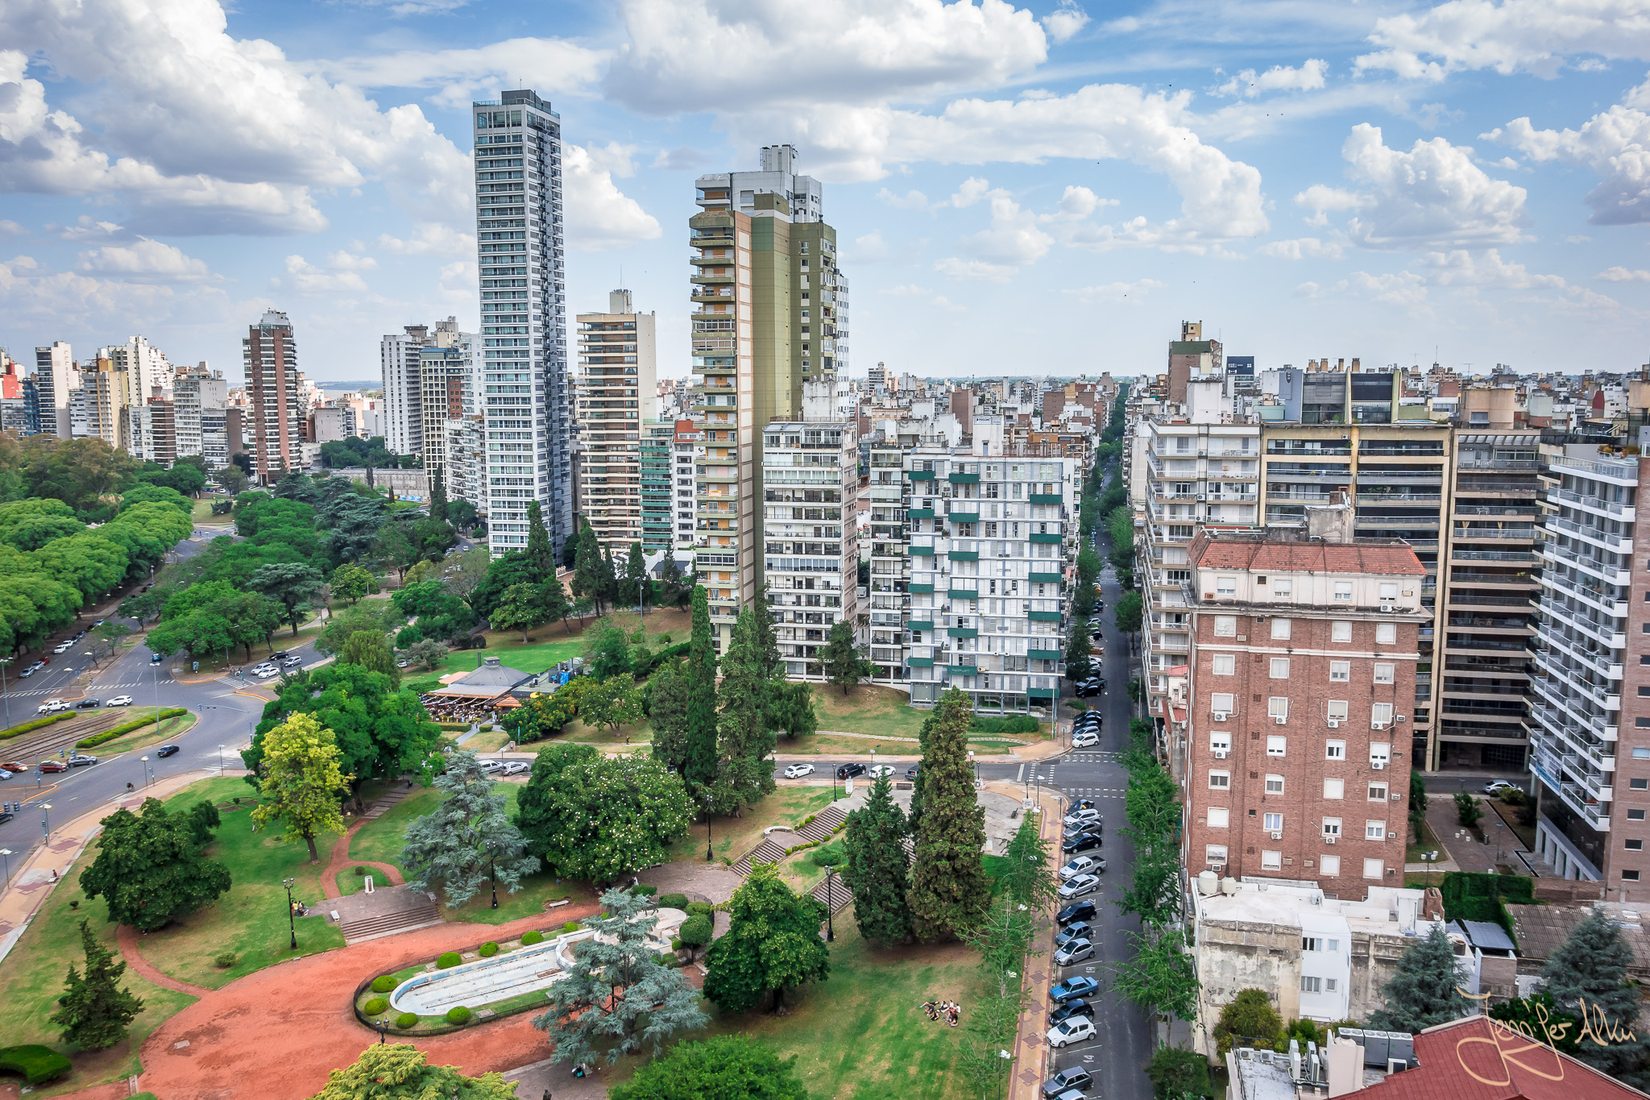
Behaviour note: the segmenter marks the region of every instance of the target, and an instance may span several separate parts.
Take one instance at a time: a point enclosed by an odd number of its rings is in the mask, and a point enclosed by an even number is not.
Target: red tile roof
[[[1196,538],[1191,549],[1191,561],[1194,567],[1260,572],[1357,573],[1367,574],[1425,576],[1425,570],[1409,544],[1396,540],[1360,540],[1346,544],[1275,535],[1257,537],[1250,534],[1213,536],[1205,530]]]
[[[1418,1065],[1404,1072],[1392,1074],[1376,1085],[1347,1094],[1360,1100],[1643,1100],[1645,1094],[1484,1016],[1473,1016],[1426,1030],[1414,1038]]]

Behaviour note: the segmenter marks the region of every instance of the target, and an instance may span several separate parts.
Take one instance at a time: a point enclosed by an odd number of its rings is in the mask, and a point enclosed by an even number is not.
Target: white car
[[[254,669],[254,674],[261,679],[267,679],[279,675],[279,669],[272,667],[265,666]]]
[[[1092,1018],[1081,1016],[1074,1016],[1050,1028],[1047,1033],[1047,1039],[1050,1046],[1056,1049],[1062,1048],[1073,1043],[1085,1041],[1095,1037],[1097,1030]]]
[[[13,777],[14,773],[0,767],[0,780],[8,780]]]
[[[499,773],[505,776],[511,776],[525,773],[530,770],[530,766],[526,761],[512,760],[503,763]]]
[[[1072,742],[1072,748],[1086,748],[1098,746],[1100,739],[1097,733],[1090,731],[1082,731],[1073,735]]]
[[[798,763],[787,766],[782,774],[788,779],[797,779],[805,777],[814,773],[816,769],[812,763]]]
[[[1075,811],[1067,815],[1063,823],[1068,828],[1084,826],[1100,821],[1102,816],[1097,809],[1085,809]]]
[[[1092,874],[1100,862],[1096,857],[1080,856],[1073,859],[1060,868],[1059,875],[1062,881],[1066,881],[1081,875]]]
[[[1505,780],[1495,780],[1486,784],[1482,789],[1483,794],[1499,797],[1510,791],[1521,790],[1514,784]]]
[[[41,703],[37,708],[37,714],[51,714],[69,709],[66,703],[60,699],[50,699]]]
[[[868,774],[872,779],[884,777],[891,777],[894,773],[894,768],[886,764],[879,764],[870,768]]]
[[[485,759],[480,761],[480,765],[482,770],[489,773],[499,771],[504,768],[505,764],[503,761],[492,759]]]
[[[133,697],[129,695],[119,695],[107,700],[104,705],[107,707],[126,707],[132,705],[133,701]]]
[[[67,641],[55,646],[52,653],[60,655],[69,651],[74,645],[74,641]]]

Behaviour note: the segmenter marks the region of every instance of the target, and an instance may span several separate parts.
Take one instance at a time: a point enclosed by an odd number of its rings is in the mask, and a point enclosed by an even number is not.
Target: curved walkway
[[[329,855],[328,863],[321,873],[321,883],[324,896],[331,900],[343,895],[337,885],[337,876],[349,867],[364,866],[381,872],[389,885],[401,885],[404,881],[401,871],[388,864],[375,861],[352,860],[348,852],[354,834],[369,822],[366,818],[356,820],[334,844]]]
[[[116,924],[116,938],[121,955],[131,969],[155,985],[199,998],[209,994],[211,990],[172,978],[149,963],[142,956],[139,944],[139,934],[133,927],[123,924]]]

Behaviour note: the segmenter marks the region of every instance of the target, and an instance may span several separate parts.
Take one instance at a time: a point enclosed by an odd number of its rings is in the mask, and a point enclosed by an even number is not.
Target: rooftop
[[[443,696],[458,696],[487,699],[494,698],[507,692],[531,678],[532,674],[503,665],[498,657],[486,657],[482,666],[469,673],[454,679],[432,693]]]
[[[1202,531],[1194,540],[1189,554],[1193,567],[1271,573],[1308,573],[1425,576],[1425,570],[1410,545],[1403,540],[1361,538],[1348,543],[1334,543],[1309,537],[1303,532],[1275,529],[1255,531]]]

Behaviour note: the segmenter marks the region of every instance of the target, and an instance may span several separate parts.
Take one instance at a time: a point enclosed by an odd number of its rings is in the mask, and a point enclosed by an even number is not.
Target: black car
[[[1101,694],[1104,689],[1104,682],[1091,679],[1077,683],[1073,693],[1079,697],[1087,697]]]
[[[1047,1100],[1059,1096],[1062,1092],[1072,1089],[1086,1089],[1093,1081],[1091,1073],[1082,1067],[1072,1066],[1061,1070],[1050,1077],[1044,1085],[1042,1096]]]
[[[180,750],[180,746],[173,744],[160,746],[156,753],[157,757],[164,758],[176,755]]]
[[[1086,711],[1073,722],[1074,731],[1081,731],[1089,729],[1098,730],[1102,725],[1102,721],[1097,711]]]
[[[1061,850],[1063,854],[1072,855],[1094,850],[1102,847],[1102,836],[1097,832],[1084,831],[1072,835],[1063,840]]]
[[[1049,1025],[1053,1026],[1073,1017],[1082,1016],[1092,1019],[1095,1014],[1094,1006],[1087,1000],[1079,998],[1068,1002],[1053,1009],[1049,1016]]]
[[[920,765],[914,764],[906,770],[905,776],[908,781],[915,781],[920,769]]]
[[[0,824],[3,824],[13,819],[14,815],[8,811],[0,811]]]
[[[842,780],[866,774],[868,768],[862,763],[853,762],[840,765],[836,770],[836,778]]]
[[[93,698],[81,699],[75,703],[75,709],[98,709],[101,705],[100,700]]]
[[[1057,923],[1062,926],[1081,920],[1091,920],[1097,916],[1097,908],[1093,900],[1086,899],[1073,902],[1062,908],[1057,914]]]

